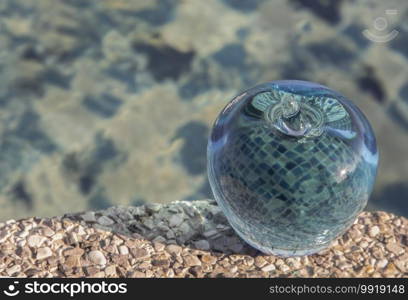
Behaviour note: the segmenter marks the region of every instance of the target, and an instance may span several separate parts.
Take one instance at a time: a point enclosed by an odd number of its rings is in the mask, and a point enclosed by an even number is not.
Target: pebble
[[[153,220],[151,219],[145,219],[142,224],[142,226],[148,229],[149,230],[153,230],[155,228],[155,224]]]
[[[87,212],[82,215],[81,216],[84,221],[89,222],[96,222],[96,220],[95,213],[91,211]]]
[[[122,245],[120,246],[119,247],[119,253],[122,255],[127,255],[129,254],[129,250],[127,246],[123,245]]]
[[[234,243],[232,240],[231,244],[228,245],[228,248],[234,253],[241,253],[244,247],[244,246],[241,241],[237,241],[237,239]]]
[[[53,252],[52,251],[49,247],[42,247],[44,248],[40,248],[37,250],[36,259],[41,260],[52,256]]]
[[[149,262],[147,261],[144,262],[138,265],[138,268],[143,270],[146,269],[150,268],[151,264],[149,260]]]
[[[395,265],[400,271],[405,273],[408,272],[408,260],[402,259],[398,258],[400,259],[395,260],[394,263]]]
[[[31,276],[37,275],[35,274],[42,272],[39,270],[34,268],[30,268],[26,270],[25,271],[24,273],[29,277],[33,277]]]
[[[300,261],[300,258],[298,257],[293,257],[295,258],[291,258],[287,259],[287,261],[288,265],[294,268],[294,269],[298,269],[302,267],[302,265]]]
[[[24,230],[22,231],[17,235],[21,238],[25,238],[29,235],[29,231],[28,230]]]
[[[138,217],[143,216],[146,214],[146,210],[145,206],[140,206],[138,207],[133,207],[133,210],[132,208],[131,212],[133,215]]]
[[[158,235],[160,236],[155,237],[152,241],[153,242],[162,243],[166,242],[166,239],[162,236]]]
[[[137,278],[145,278],[146,276],[146,274],[142,272],[138,271],[135,271],[130,274],[132,275],[128,277]]]
[[[201,265],[201,261],[199,260],[197,256],[191,255],[187,255],[183,257],[184,261],[186,265],[187,266],[191,267],[192,266],[199,266]]]
[[[376,266],[379,268],[384,268],[386,265],[387,267],[388,261],[387,259],[382,259],[378,261],[377,262]]]
[[[389,276],[394,276],[397,272],[398,274],[398,271],[394,264],[393,263],[389,263],[385,269],[384,271],[384,275]]]
[[[175,275],[174,270],[170,268],[169,268],[166,273],[166,276],[169,278],[173,278]]]
[[[178,255],[182,252],[182,248],[180,246],[173,244],[171,245],[167,245],[166,247],[166,251],[172,254]]]
[[[71,255],[73,256],[68,256],[65,261],[64,265],[65,265],[71,268],[80,266],[80,257],[76,255]]]
[[[90,261],[98,265],[105,265],[107,262],[105,257],[103,253],[102,252],[98,250],[93,250],[95,251],[92,251],[88,254]]]
[[[393,242],[389,242],[388,244],[387,242],[386,249],[388,250],[396,255],[400,255],[400,254],[404,253],[404,249],[397,244],[398,243]]]
[[[145,206],[146,210],[147,210],[154,213],[158,212],[162,207],[162,205],[158,203],[147,203]]]
[[[365,248],[367,248],[369,244],[368,243],[367,241],[361,241],[359,245],[360,245],[360,247],[364,249]]]
[[[6,230],[2,230],[0,233],[0,243],[3,243],[8,237],[8,232]]]
[[[183,235],[186,240],[190,238],[192,234],[193,235],[195,234],[193,233],[191,228],[187,222],[183,222],[179,227],[179,232]]]
[[[55,233],[55,231],[48,227],[46,227],[42,230],[42,234],[48,237],[52,237]]]
[[[72,248],[64,250],[63,255],[66,256],[82,256],[80,255],[84,254],[84,250],[80,248],[76,247],[77,248]]]
[[[83,227],[81,226],[79,226],[77,231],[78,235],[85,235],[86,233]]]
[[[167,259],[156,259],[152,260],[151,264],[154,266],[164,266],[168,267],[170,263]]]
[[[257,256],[255,259],[255,266],[258,266],[256,267],[261,268],[267,264],[267,261],[261,256]]]
[[[39,247],[42,245],[46,238],[38,235],[32,235],[27,238],[27,243],[30,247],[34,248]]]
[[[274,264],[269,264],[271,265],[267,265],[261,268],[263,269],[260,269],[264,272],[267,272],[274,271],[276,268]]]
[[[203,250],[208,250],[210,249],[210,245],[208,241],[206,240],[201,240],[194,242],[194,246],[198,249]]]
[[[218,231],[216,230],[209,230],[203,233],[204,238],[205,237],[208,238],[214,236],[218,234]]]
[[[62,233],[56,233],[53,237],[52,235],[52,240],[54,241],[58,240],[62,240],[64,236],[63,235]]]
[[[98,268],[94,266],[88,266],[86,267],[85,268],[85,272],[86,272],[88,276],[92,277],[97,273],[99,272],[99,268]]]
[[[172,230],[168,230],[166,234],[166,238],[168,239],[172,239],[175,238],[175,235],[173,231]]]
[[[282,265],[279,267],[280,271],[281,271],[285,273],[289,272],[290,271],[290,267],[286,265]]]
[[[98,272],[92,275],[94,276],[91,277],[98,278],[104,278],[105,276],[105,272],[101,271]]]
[[[109,276],[115,276],[117,274],[116,270],[116,266],[114,265],[110,265],[106,267],[105,270],[104,269],[106,275]]]
[[[148,256],[148,252],[145,249],[141,248],[135,248],[137,249],[132,249],[130,250],[135,259],[143,258]]]
[[[17,264],[13,266],[6,269],[7,274],[10,276],[12,276],[21,271],[21,266]]]
[[[169,226],[172,227],[176,227],[180,226],[180,225],[183,221],[183,217],[179,214],[175,214],[171,216],[169,220]]]
[[[253,257],[249,256],[245,256],[247,257],[244,257],[243,262],[244,266],[252,267],[254,265],[254,261],[255,261]]]
[[[203,262],[209,264],[215,264],[217,262],[217,258],[211,255],[205,254],[207,255],[203,255],[201,259],[202,261]]]
[[[380,233],[380,228],[377,226],[372,226],[369,230],[369,235],[370,237],[374,237],[378,234]]]
[[[165,248],[165,244],[159,242],[155,242],[153,243],[154,249],[158,252],[160,252],[164,250]]]
[[[114,224],[115,222],[110,218],[106,216],[100,216],[102,217],[98,218],[97,222],[102,225],[105,226],[109,226]]]

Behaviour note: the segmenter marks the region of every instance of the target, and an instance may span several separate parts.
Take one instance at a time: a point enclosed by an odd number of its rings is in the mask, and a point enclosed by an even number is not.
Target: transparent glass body
[[[301,81],[273,81],[255,87],[234,98],[222,111],[215,122],[209,139],[207,151],[209,180],[216,200],[234,229],[249,244],[265,253],[285,256],[308,255],[328,247],[332,241],[347,230],[365,206],[374,184],[378,161],[378,153],[374,134],[366,118],[356,106],[340,94],[322,85]]]

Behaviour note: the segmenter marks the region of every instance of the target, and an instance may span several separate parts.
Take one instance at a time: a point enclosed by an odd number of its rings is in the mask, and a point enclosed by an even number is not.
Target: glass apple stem
[[[288,136],[295,137],[300,139],[306,137],[315,137],[321,135],[323,132],[324,118],[322,112],[306,103],[299,101],[294,95],[288,94],[283,96],[280,102],[276,105],[271,105],[269,109],[266,113],[266,119],[276,130]]]
[[[295,97],[291,95],[285,95],[282,99],[279,105],[277,105],[274,113],[272,119],[273,125],[277,130],[286,135],[300,138],[305,136],[310,128],[311,128],[311,124],[306,121],[302,115],[301,106]]]
[[[281,101],[282,115],[283,118],[288,120],[289,119],[298,115],[300,111],[300,107],[299,103],[293,96],[289,95],[285,95]]]

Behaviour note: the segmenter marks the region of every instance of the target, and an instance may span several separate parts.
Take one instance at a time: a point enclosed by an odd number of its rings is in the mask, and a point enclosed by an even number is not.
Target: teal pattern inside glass
[[[365,206],[375,180],[378,156],[374,134],[367,120],[359,109],[342,95],[321,85],[302,81],[275,81],[255,87],[234,98],[221,113],[215,123],[208,143],[208,168],[210,183],[215,197],[233,227],[241,237],[254,247],[266,253],[286,256],[310,254],[325,248],[348,228]]]

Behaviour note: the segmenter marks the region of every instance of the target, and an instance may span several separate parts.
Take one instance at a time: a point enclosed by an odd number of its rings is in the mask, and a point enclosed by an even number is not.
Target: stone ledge
[[[349,231],[333,243],[332,247],[318,254],[305,257],[285,258],[264,255],[244,243],[232,230],[222,213],[213,200],[179,201],[164,205],[160,204],[149,204],[137,207],[112,207],[105,210],[64,215],[60,217],[23,219],[18,221],[10,220],[0,224],[0,276],[31,277],[408,277],[408,219],[383,212],[363,212]]]

